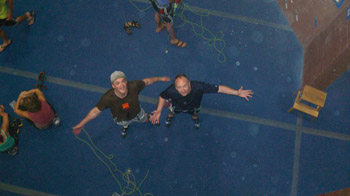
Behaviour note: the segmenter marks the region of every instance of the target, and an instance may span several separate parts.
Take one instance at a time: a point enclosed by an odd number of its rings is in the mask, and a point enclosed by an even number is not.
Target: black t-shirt
[[[176,89],[174,84],[170,85],[167,89],[163,91],[160,95],[163,99],[169,100],[176,109],[174,110],[180,111],[187,110],[191,110],[195,108],[199,108],[201,103],[202,97],[204,93],[217,93],[219,88],[218,85],[207,84],[207,83],[196,81],[190,81],[191,87],[191,91],[188,95],[184,96],[178,93]]]
[[[109,107],[113,117],[113,118],[117,118],[118,121],[127,121],[133,119],[140,111],[139,97],[138,96],[141,91],[145,86],[145,82],[141,80],[137,81],[131,81],[127,82],[127,86],[128,90],[127,96],[123,98],[120,98],[115,95],[114,90],[113,88],[108,90],[101,98],[97,104],[96,107],[101,111]]]

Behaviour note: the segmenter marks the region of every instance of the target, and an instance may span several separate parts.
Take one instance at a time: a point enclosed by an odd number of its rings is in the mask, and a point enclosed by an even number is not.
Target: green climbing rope
[[[147,171],[147,173],[144,178],[143,178],[139,184],[137,184],[135,176],[132,173],[131,169],[128,169],[124,172],[121,171],[116,165],[113,161],[114,156],[113,154],[109,154],[108,156],[100,149],[94,144],[90,136],[84,128],[83,131],[89,140],[87,141],[76,135],[75,134],[75,138],[89,146],[92,151],[97,158],[107,167],[110,172],[110,173],[119,186],[120,191],[122,192],[122,196],[126,195],[130,195],[136,192],[141,196],[153,196],[153,194],[149,193],[147,193],[143,194],[140,189],[141,186],[147,177],[149,173],[149,171]],[[119,173],[123,181],[120,181],[115,173]],[[103,158],[107,159],[110,164],[110,165],[107,163]],[[102,156],[102,157],[97,153],[98,151]],[[112,170],[111,165],[113,166],[114,170],[113,168]]]
[[[183,4],[176,9],[181,11],[176,13],[175,12],[174,16],[182,21],[182,24],[175,26],[175,28],[181,28],[185,26],[187,24],[191,25],[193,31],[195,35],[199,36],[203,39],[206,40],[208,45],[212,47],[218,52],[217,59],[219,63],[223,63],[226,62],[226,55],[224,54],[224,50],[226,46],[226,43],[224,39],[224,33],[221,31],[219,31],[215,34],[210,30],[204,26],[203,21],[203,17],[205,17],[209,16],[209,12],[208,10],[203,14],[197,12],[192,9],[191,7],[184,3],[181,3]],[[200,17],[200,22],[198,23],[188,20],[185,15],[185,10],[187,10],[191,13]],[[146,9],[141,9],[132,1],[134,0],[129,0],[130,3],[140,12],[144,12],[151,8],[151,6],[144,8]],[[197,32],[196,29],[200,29],[200,32]]]

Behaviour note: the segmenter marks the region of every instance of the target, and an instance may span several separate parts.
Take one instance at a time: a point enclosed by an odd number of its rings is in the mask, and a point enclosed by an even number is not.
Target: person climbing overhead
[[[154,18],[156,25],[156,30],[154,30],[158,33],[161,32],[165,27],[170,35],[170,42],[171,44],[176,46],[182,48],[186,47],[187,43],[176,38],[174,30],[174,21],[173,16],[174,18],[174,12],[173,7],[178,4],[176,3],[181,3],[184,1],[182,0],[150,0],[152,5],[155,10]]]

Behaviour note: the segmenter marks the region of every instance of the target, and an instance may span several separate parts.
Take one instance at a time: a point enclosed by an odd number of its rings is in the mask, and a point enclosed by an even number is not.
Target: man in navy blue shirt
[[[199,130],[199,119],[197,115],[200,110],[200,106],[203,94],[208,93],[222,93],[230,95],[235,95],[244,98],[249,101],[248,97],[252,97],[253,92],[250,90],[243,90],[243,86],[238,90],[233,89],[229,87],[222,85],[214,85],[196,81],[190,81],[185,74],[181,74],[175,77],[174,83],[161,93],[158,101],[158,105],[156,110],[152,112],[151,122],[154,124],[159,123],[159,119],[163,108],[168,102],[170,104],[169,109],[170,111],[167,117],[166,124],[168,128],[171,124],[171,120],[175,113],[186,113],[191,114],[194,122],[194,127]]]

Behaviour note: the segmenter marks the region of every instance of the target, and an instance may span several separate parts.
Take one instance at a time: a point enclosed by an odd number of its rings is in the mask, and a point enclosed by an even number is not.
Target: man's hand
[[[162,76],[161,81],[165,82],[169,82],[170,81],[170,77],[163,77]]]
[[[5,107],[2,105],[0,105],[0,113],[4,112],[5,111]]]
[[[252,94],[255,94],[250,90],[243,90],[243,86],[241,86],[241,87],[238,91],[238,96],[244,98],[248,101],[249,101],[248,97],[251,98],[252,96]]]
[[[75,135],[79,135],[80,134],[82,129],[83,129],[84,126],[79,124],[74,127],[73,128],[73,134]]]
[[[96,118],[102,111],[100,111],[97,107],[93,107],[95,108],[91,109],[87,116],[78,124],[72,128],[73,130],[73,134],[77,135],[80,134],[81,131],[88,122]]]
[[[161,115],[161,111],[156,110],[152,112],[152,117],[150,119],[151,123],[154,124],[159,124],[159,119]]]

